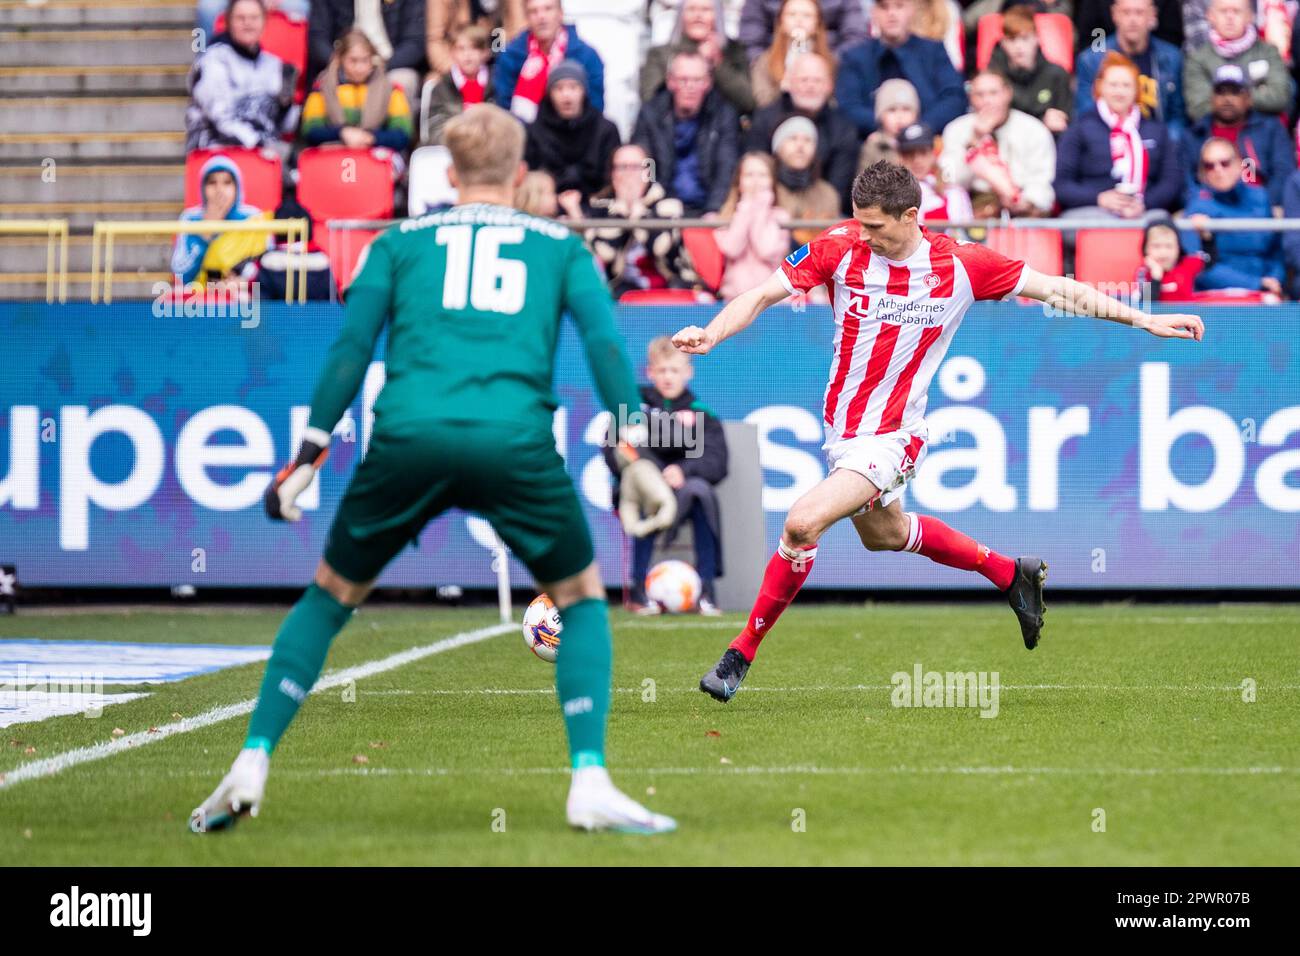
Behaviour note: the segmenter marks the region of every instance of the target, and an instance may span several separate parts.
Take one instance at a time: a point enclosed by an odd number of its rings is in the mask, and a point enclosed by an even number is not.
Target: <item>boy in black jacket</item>
[[[710,616],[719,615],[714,593],[714,580],[721,572],[719,507],[715,486],[726,477],[728,458],[724,428],[721,421],[686,387],[694,374],[690,356],[674,348],[669,337],[653,339],[648,348],[647,372],[651,383],[641,387],[642,409],[647,415],[650,434],[649,447],[640,449],[642,454],[654,456],[667,482],[676,492],[678,508],[676,523],[667,532],[671,541],[681,523],[689,519],[692,525],[696,568],[702,583],[699,613]],[[630,608],[640,614],[659,614],[659,606],[648,601],[644,586],[657,534],[633,540],[633,555],[629,597]]]

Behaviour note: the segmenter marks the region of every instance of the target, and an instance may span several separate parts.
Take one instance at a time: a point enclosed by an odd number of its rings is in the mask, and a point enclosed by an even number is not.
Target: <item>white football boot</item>
[[[241,750],[229,771],[209,798],[191,813],[190,828],[195,834],[231,828],[242,814],[257,817],[269,769],[269,756],[265,750],[255,747]]]
[[[614,786],[605,767],[591,766],[574,770],[567,802],[567,818],[570,826],[589,831],[609,830],[626,833],[651,834],[671,832],[676,829],[676,821],[667,816],[650,811],[623,793]]]

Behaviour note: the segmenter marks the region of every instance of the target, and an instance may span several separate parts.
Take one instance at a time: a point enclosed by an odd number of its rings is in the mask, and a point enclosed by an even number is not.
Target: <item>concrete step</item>
[[[115,275],[125,275],[142,270],[149,272],[165,272],[169,269],[172,244],[168,237],[122,236],[114,240],[114,259]],[[42,236],[23,237],[0,236],[0,269],[9,274],[44,273],[46,266],[46,238]],[[92,262],[90,235],[75,235],[68,238],[68,268],[71,273],[89,273]]]
[[[88,162],[104,160],[150,162],[183,161],[185,156],[183,126],[174,130],[148,133],[134,132],[18,133],[0,134],[0,163],[11,165],[27,162],[38,164],[47,157],[59,162]]]
[[[0,66],[43,66],[47,64],[78,64],[84,66],[123,65],[190,65],[194,58],[192,32],[184,29],[31,30],[21,28],[0,31]]]
[[[44,202],[0,203],[0,219],[44,219],[49,218],[68,219],[70,230],[90,232],[95,222],[107,220],[144,221],[178,219],[183,209],[182,202],[151,202],[145,201],[59,202]]]
[[[43,268],[37,273],[0,273],[0,300],[13,301],[46,301],[46,274]],[[115,275],[113,287],[113,301],[154,300],[153,285],[158,282],[170,283],[173,279],[165,272],[145,272]],[[68,289],[68,302],[88,301],[90,296],[90,274],[86,273],[69,274]]]
[[[40,3],[29,0],[0,0],[0,28],[21,27],[51,29],[59,27],[95,27],[127,25],[194,28],[196,20],[195,4],[169,0],[67,0],[44,0]]]
[[[184,200],[184,164],[101,165],[81,166],[57,163],[0,168],[0,203],[43,202],[78,203],[135,200],[180,203]]]
[[[87,66],[61,64],[36,67],[0,67],[0,88],[9,96],[46,96],[117,93],[134,96],[144,94],[186,96],[189,67],[184,65],[122,66]]]
[[[0,133],[53,133],[71,131],[91,133],[106,132],[157,132],[181,130],[185,129],[185,111],[189,100],[185,97],[159,96],[136,96],[132,97],[54,97],[0,98]]]

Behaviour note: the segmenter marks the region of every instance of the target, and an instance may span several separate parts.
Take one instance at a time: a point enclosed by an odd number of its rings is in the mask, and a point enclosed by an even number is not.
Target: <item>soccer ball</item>
[[[562,626],[558,610],[548,595],[543,593],[534,598],[526,610],[523,619],[522,633],[525,643],[532,652],[541,659],[550,663],[556,663]]]
[[[645,589],[648,599],[658,604],[669,613],[682,613],[694,610],[700,597],[702,585],[699,575],[691,565],[679,560],[668,560],[655,565],[646,576]]]

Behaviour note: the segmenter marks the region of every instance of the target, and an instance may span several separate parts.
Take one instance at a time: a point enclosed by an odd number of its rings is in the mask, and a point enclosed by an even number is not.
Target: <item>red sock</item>
[[[761,586],[746,627],[729,646],[739,651],[750,663],[754,659],[758,646],[782,613],[791,603],[806,579],[816,556],[816,547],[801,550],[790,548],[782,540],[767,566]]]
[[[966,535],[953,529],[938,519],[931,516],[909,513],[909,538],[904,550],[920,554],[940,564],[966,571],[977,571],[1001,590],[1009,588],[1015,576],[1015,563],[1013,559],[992,551]]]

